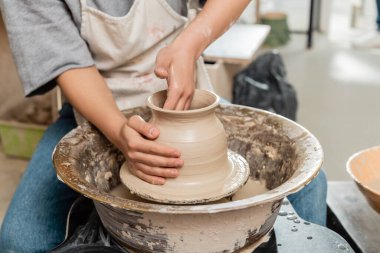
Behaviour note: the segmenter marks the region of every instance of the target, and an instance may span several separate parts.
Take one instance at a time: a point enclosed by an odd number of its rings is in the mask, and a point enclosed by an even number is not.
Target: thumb
[[[155,70],[154,71],[155,74],[158,78],[163,79],[167,79],[168,77],[168,70],[167,72],[166,68],[160,66],[156,66]]]
[[[142,135],[149,139],[156,139],[159,135],[159,130],[155,127],[149,123],[145,122],[140,116],[136,115],[135,115],[130,118],[129,117],[128,123],[129,127],[130,127]]]

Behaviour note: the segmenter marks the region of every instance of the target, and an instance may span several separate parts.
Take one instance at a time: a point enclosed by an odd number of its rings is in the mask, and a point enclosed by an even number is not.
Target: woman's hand
[[[149,183],[159,185],[165,184],[165,178],[175,178],[179,174],[178,169],[183,166],[183,160],[180,159],[180,152],[176,149],[165,146],[154,141],[159,135],[159,130],[152,125],[146,122],[139,116],[135,115],[128,119],[122,127],[120,133],[119,145],[117,145],[122,152],[126,156],[130,172],[139,178]]]
[[[195,63],[201,54],[207,47],[211,43],[222,34],[233,24],[243,11],[245,7],[249,4],[250,0],[236,0],[232,5],[230,0],[208,0],[203,9],[195,18],[179,35],[170,45],[160,50],[156,59],[156,64],[155,73],[159,78],[166,79],[168,84],[168,90],[167,99],[164,105],[164,109],[182,110],[186,110],[190,107],[195,87]]]
[[[190,108],[195,88],[195,65],[196,59],[195,54],[173,44],[162,49],[161,49],[157,55],[155,73],[159,78],[167,80],[168,86],[167,98],[163,108],[173,110],[186,110]]]
[[[134,116],[127,120],[117,107],[112,95],[104,80],[96,68],[94,66],[87,68],[72,69],[65,72],[58,77],[58,82],[65,95],[73,106],[92,123],[99,128],[106,137],[123,152],[129,163],[129,168],[132,173],[143,180],[153,184],[164,184],[166,178],[174,178],[178,176],[178,169],[183,166],[183,161],[180,157],[180,152],[173,148],[167,147],[154,141],[159,135],[159,130],[150,124],[145,122],[140,116]]]

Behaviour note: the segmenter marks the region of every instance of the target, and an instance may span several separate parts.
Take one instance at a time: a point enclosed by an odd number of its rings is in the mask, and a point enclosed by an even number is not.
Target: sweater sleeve
[[[86,67],[94,65],[93,59],[85,41],[80,37],[80,32],[73,20],[70,12],[64,1],[60,0],[45,0],[41,1],[31,0],[0,0],[0,7],[7,31],[12,52],[25,93],[28,96],[45,93],[56,85],[55,78],[68,69]]]

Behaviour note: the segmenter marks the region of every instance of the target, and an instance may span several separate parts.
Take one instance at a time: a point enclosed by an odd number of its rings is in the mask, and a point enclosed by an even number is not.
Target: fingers
[[[127,125],[123,129],[122,134],[122,138],[125,144],[125,148],[124,153],[126,153],[129,157],[136,156],[136,153],[141,153],[159,156],[161,156],[164,158],[175,158],[179,159],[181,153],[177,149],[149,140],[142,138],[141,135],[146,136],[151,139],[157,138],[159,134],[159,130],[149,123],[146,122],[139,116],[136,115],[129,118]],[[164,165],[161,166],[170,167],[170,165]],[[178,167],[176,164],[174,167]]]
[[[193,92],[192,94],[188,99],[185,104],[184,109],[185,110],[189,110],[190,109],[194,94]]]
[[[140,145],[136,145],[136,151],[148,154],[157,155],[165,157],[178,158],[182,155],[181,154],[177,149],[170,147],[154,142],[147,140],[142,140],[141,144]]]
[[[192,97],[186,102],[184,110],[189,110],[191,106],[192,98]]]
[[[184,162],[180,157],[181,155],[178,150],[150,140],[158,137],[159,131],[152,125],[146,122],[139,116],[131,116],[123,128],[121,137],[123,140],[122,150],[127,159],[131,173],[143,180],[153,184],[165,184],[165,178],[173,178],[178,176],[178,169],[183,166]],[[148,138],[144,140],[143,136],[147,136]]]
[[[173,110],[176,108],[177,104],[178,103],[181,96],[182,95],[180,91],[178,91],[172,87],[170,85],[169,88],[167,92],[167,97],[165,102],[163,108],[169,110]]]
[[[182,91],[178,91],[178,90],[169,86],[168,95],[163,107],[164,109],[173,110],[186,110],[190,108],[190,107],[194,92],[194,89],[190,89]]]
[[[184,162],[180,157],[180,153],[176,149],[164,146],[164,145],[156,143],[152,141],[142,139],[134,142],[129,141],[127,144],[127,149],[125,154],[129,159],[129,161],[136,163],[141,163],[150,166],[154,167],[175,168],[179,168],[183,166]]]
[[[182,155],[177,149],[170,147],[166,146],[162,144],[141,138],[140,134],[144,135],[149,139],[153,139],[157,138],[159,134],[159,130],[149,123],[146,122],[139,116],[136,115],[129,118],[127,125],[129,126],[124,130],[124,139],[126,140],[127,150],[128,156],[133,156],[137,152],[138,152],[172,158],[178,158]]]
[[[138,152],[132,152],[128,154],[129,158],[135,162],[137,162],[145,164],[151,166],[161,167],[170,168],[179,168],[183,166],[183,160],[178,158],[170,158],[154,155]]]
[[[145,122],[140,116],[136,115],[135,115],[128,119],[128,126],[129,126],[142,135],[150,139],[156,139],[159,135],[159,130],[149,123]]]
[[[165,184],[166,181],[165,178],[156,176],[154,176],[146,174],[140,170],[134,167],[134,165],[130,166],[128,168],[132,174],[136,176],[142,180],[149,183],[156,185],[161,185]]]
[[[155,176],[165,178],[175,178],[177,177],[179,173],[178,169],[174,169],[164,168],[158,167],[148,166],[144,164],[136,164],[136,168],[142,172],[147,175]]]
[[[187,71],[183,72],[179,71],[174,71],[172,68],[169,74],[167,98],[164,104],[163,108],[170,110],[185,110],[189,108],[194,94],[195,86],[194,79],[194,75],[186,76],[186,73],[193,71]],[[178,75],[182,77],[179,79]]]
[[[181,98],[176,105],[174,110],[181,111],[183,111],[185,109],[185,105],[187,101],[187,99],[185,98]]]
[[[143,180],[149,183],[158,185],[162,185],[166,182],[165,178],[173,178],[177,177],[179,173],[177,169],[173,169],[156,167],[147,166],[147,165],[140,163],[130,163],[129,165],[129,169],[131,173]]]
[[[136,170],[135,175],[139,178],[151,184],[157,185],[161,185],[165,184],[166,180],[165,178],[154,176],[149,175],[144,173],[140,170]]]
[[[156,60],[156,64],[155,69],[154,71],[157,77],[162,79],[166,79],[169,77],[169,73],[168,71],[170,64],[170,57],[168,57],[168,49],[163,47],[157,55]]]
[[[168,77],[168,73],[166,69],[162,67],[158,66],[157,65],[154,71],[155,74],[158,78],[163,79],[167,79]]]
[[[168,84],[168,89],[167,98],[162,108],[170,110],[185,110],[189,108],[195,89],[195,59],[193,55],[173,47],[168,46],[161,49],[157,55],[155,71],[156,76],[162,79],[166,79]]]
[[[156,184],[160,185],[165,183],[165,178],[176,178],[179,174],[179,168],[183,166],[183,160],[173,158],[169,159],[163,157],[145,154],[136,152],[134,155],[128,154],[128,159],[130,171],[135,175],[141,179],[149,183]]]

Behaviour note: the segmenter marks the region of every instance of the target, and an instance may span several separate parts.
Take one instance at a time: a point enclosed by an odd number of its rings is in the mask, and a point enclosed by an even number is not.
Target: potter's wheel
[[[288,201],[284,200],[281,209],[281,216],[277,220],[272,231],[266,235],[259,241],[253,245],[242,250],[238,253],[298,253],[311,251],[318,253],[354,252],[348,243],[340,236],[329,229],[310,223],[299,218],[294,220],[288,219],[287,215],[296,212]],[[101,224],[93,204],[91,200],[84,197],[79,197],[73,204],[68,215],[66,236],[65,241],[48,253],[94,253],[98,252],[103,253],[133,253],[133,251],[125,249],[112,239],[112,235],[108,234]],[[297,231],[293,232],[296,227]]]
[[[300,125],[277,115],[251,108],[231,105],[217,107],[216,113],[226,129],[229,149],[243,156],[250,165],[250,179],[263,181],[268,191],[254,196],[249,192],[239,199],[220,203],[208,203],[200,205],[176,205],[152,203],[133,199],[127,199],[112,195],[110,191],[120,184],[119,170],[124,161],[124,156],[103,136],[92,125],[84,124],[67,134],[57,146],[53,155],[53,161],[59,177],[70,187],[93,200],[104,227],[123,247],[137,249],[141,252],[235,252],[252,244],[271,230],[279,212],[281,202],[284,197],[299,190],[310,182],[317,174],[322,162],[323,154],[320,144],[314,136]],[[152,117],[147,108],[141,107],[125,112],[125,116],[140,115],[147,121]],[[288,227],[285,233],[294,233]]]
[[[207,179],[212,179],[214,175],[207,175],[203,182],[188,181],[186,184],[180,183],[174,179],[168,179],[164,186],[151,184],[141,180],[134,175],[130,173],[126,163],[124,163],[120,170],[120,177],[123,183],[129,188],[131,192],[145,199],[157,202],[175,204],[190,204],[203,203],[217,200],[233,194],[243,186],[248,179],[250,173],[249,166],[243,157],[236,153],[228,150],[229,171],[223,179],[217,184],[207,183]]]

